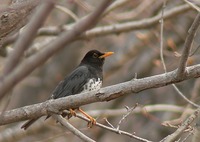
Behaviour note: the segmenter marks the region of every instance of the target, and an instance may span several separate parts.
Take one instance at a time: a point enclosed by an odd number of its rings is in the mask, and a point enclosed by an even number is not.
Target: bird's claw
[[[90,120],[87,125],[88,128],[92,128],[94,124],[95,126],[96,124],[96,119],[92,118],[90,118]]]
[[[68,120],[69,119],[73,116],[76,117],[76,113],[73,109],[69,109],[69,113],[67,115]]]

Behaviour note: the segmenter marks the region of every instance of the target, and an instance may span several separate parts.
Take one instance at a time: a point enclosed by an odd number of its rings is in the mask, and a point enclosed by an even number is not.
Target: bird
[[[101,52],[97,50],[89,50],[85,55],[78,66],[68,75],[61,81],[59,83],[53,91],[51,96],[50,99],[56,99],[68,96],[86,92],[91,91],[99,91],[102,86],[103,76],[103,67],[106,56],[107,57],[115,53],[113,52]],[[76,114],[75,110],[77,110],[91,120],[88,124],[88,127],[92,127],[95,123],[96,125],[96,120],[85,112],[79,107],[77,108],[72,108],[68,109],[70,113],[68,119],[72,116],[76,116]],[[29,120],[22,125],[21,128],[25,130],[30,126],[37,120],[41,117],[39,117]],[[63,114],[63,118],[67,115]],[[47,116],[47,118],[49,117],[51,116]]]

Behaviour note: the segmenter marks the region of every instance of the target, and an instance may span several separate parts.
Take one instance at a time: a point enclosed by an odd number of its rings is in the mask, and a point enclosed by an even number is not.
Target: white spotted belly
[[[99,77],[98,79],[92,78],[94,79],[90,79],[83,87],[84,88],[82,92],[95,91],[99,91],[102,85],[102,82]]]

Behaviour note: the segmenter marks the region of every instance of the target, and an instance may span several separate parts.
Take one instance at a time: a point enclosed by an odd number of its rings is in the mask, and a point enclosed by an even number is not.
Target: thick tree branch
[[[16,3],[11,5],[10,7],[3,9],[0,10],[0,44],[1,46],[1,40],[4,40],[4,38],[11,34],[15,33],[16,32],[22,27],[25,25],[28,19],[28,18],[32,11],[37,5],[39,1],[40,0],[29,0],[31,1],[20,3],[21,4]]]
[[[49,100],[45,102],[16,109],[10,110],[11,111],[6,111],[0,114],[0,125],[3,125],[11,123],[38,117],[49,114],[48,113],[48,112],[64,110],[70,108],[74,108],[87,104],[97,102],[109,101],[120,97],[125,95],[129,93],[137,93],[147,89],[160,87],[165,86],[169,84],[176,83],[188,79],[200,77],[200,64],[193,66],[185,68],[187,69],[186,75],[183,78],[179,79],[176,78],[176,70],[167,73],[140,79],[130,81],[107,87],[101,89],[100,92],[92,92],[79,94],[62,98],[54,100]]]
[[[21,65],[5,78],[2,79],[0,85],[0,99],[13,87],[20,81],[24,78],[40,65],[49,59],[50,57],[68,44],[72,42],[79,36],[88,29],[95,25],[103,12],[109,5],[112,1],[113,0],[106,0],[102,2],[102,3],[92,14],[85,18],[81,20],[74,26],[72,30],[65,32],[56,38],[53,43],[49,44],[40,52],[34,56],[31,57],[25,61]]]

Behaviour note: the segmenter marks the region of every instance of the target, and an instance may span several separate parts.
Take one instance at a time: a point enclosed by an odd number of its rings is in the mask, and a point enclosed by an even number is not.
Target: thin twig
[[[115,127],[109,122],[107,118],[104,118],[105,121],[110,127],[115,129]]]
[[[193,8],[199,12],[200,12],[200,8],[191,2],[187,1],[189,0],[183,0],[187,3]]]
[[[103,16],[105,16],[112,11],[125,4],[129,2],[131,0],[117,0],[113,3],[112,3],[102,15]]]
[[[141,108],[142,107],[138,107],[136,108],[131,112],[134,114],[138,113],[142,113],[144,110],[144,109],[148,112],[164,112],[179,113],[183,113],[181,112],[186,111],[187,114],[189,114],[193,113],[194,110],[190,108],[185,109],[185,107],[175,106],[176,105],[161,104],[158,104],[154,105],[148,105]],[[94,117],[113,117],[123,115],[127,113],[127,110],[123,108],[124,109],[109,109],[99,110],[95,110],[87,111],[88,114]]]
[[[123,116],[118,123],[117,127],[116,128],[118,131],[119,129],[121,124],[133,111],[136,107],[138,105],[133,106],[135,107],[129,108],[127,109],[127,113],[123,115]]]
[[[114,129],[116,128],[109,127],[97,122],[95,126],[97,126],[104,129],[108,130],[115,133],[123,135],[128,136],[134,139],[136,139],[143,142],[152,142],[152,141],[142,138],[130,133],[120,130]],[[89,119],[78,114],[77,113],[77,117],[88,122],[91,121]]]
[[[73,126],[65,119],[60,115],[58,115],[52,114],[52,116],[55,120],[59,122],[70,131],[75,135],[81,139],[82,140],[86,142],[96,142],[81,132]]]
[[[79,19],[73,12],[65,7],[64,7],[60,5],[55,5],[55,9],[56,8],[62,11],[67,14],[76,21],[80,20]]]
[[[186,97],[185,96],[177,87],[175,84],[172,84],[173,88],[177,91],[175,92],[179,92],[177,93],[186,101],[190,104],[195,107],[200,107],[200,105],[196,104],[195,103],[191,101]]]
[[[156,0],[144,0],[142,1],[141,1],[140,5],[139,5],[135,8],[129,11],[124,12],[120,13],[118,13],[114,15],[116,20],[119,21],[126,21],[134,19],[137,17],[139,18],[139,16],[148,8],[146,7],[151,7]]]
[[[200,46],[199,44],[194,51],[191,52],[193,53],[190,53],[189,57],[191,57],[199,50]]]
[[[164,17],[164,10],[166,6],[166,0],[164,0],[163,3],[163,7],[161,13],[161,17],[160,24],[161,22],[160,33],[160,56],[161,60],[164,70],[165,74],[167,71],[165,63],[163,52],[163,47],[164,49],[163,44],[163,36],[164,22],[163,15]]]

